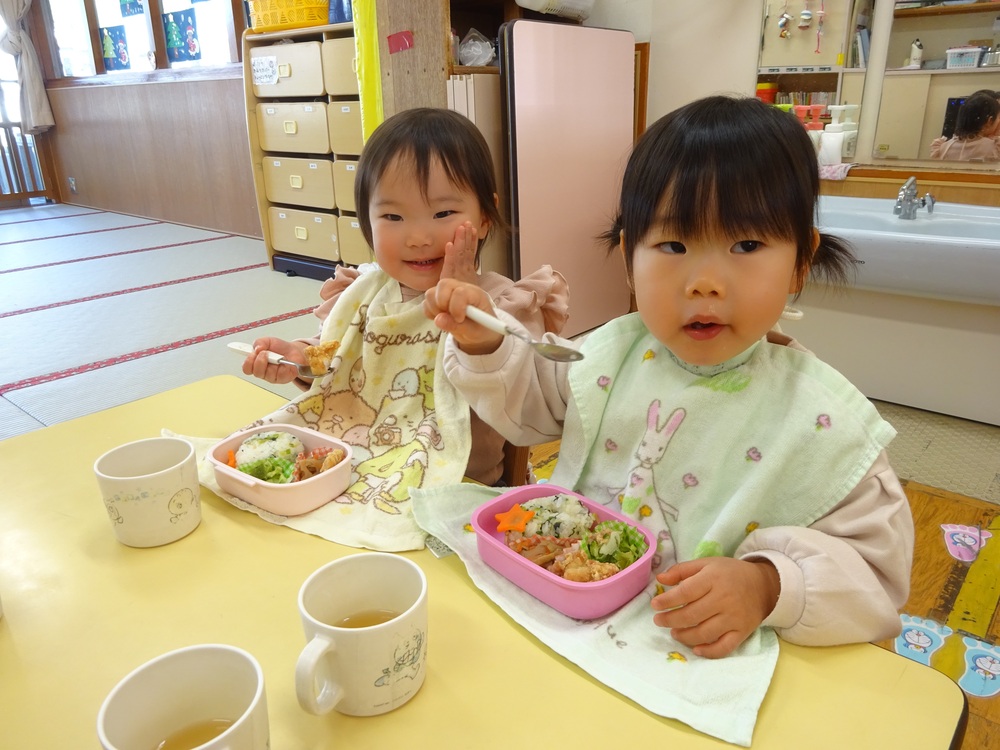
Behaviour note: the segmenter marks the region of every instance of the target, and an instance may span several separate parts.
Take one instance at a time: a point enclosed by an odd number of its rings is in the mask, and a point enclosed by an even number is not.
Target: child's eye
[[[395,222],[402,221],[402,216],[395,214],[385,214],[381,217],[386,221]]]
[[[760,241],[750,240],[744,240],[736,243],[732,248],[735,253],[750,253],[758,249],[764,245],[764,243]]]
[[[446,218],[456,213],[456,211],[452,210],[444,210],[438,212],[434,214],[434,219],[441,219]]]
[[[660,251],[666,254],[686,254],[686,248],[683,243],[676,241],[668,241],[666,242],[658,243],[656,246]]]

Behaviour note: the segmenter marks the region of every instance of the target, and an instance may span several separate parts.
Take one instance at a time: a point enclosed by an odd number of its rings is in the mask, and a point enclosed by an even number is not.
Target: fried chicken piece
[[[331,362],[340,345],[340,341],[329,341],[314,345],[306,346],[304,350],[304,354],[307,359],[311,372],[315,375],[323,375],[329,371]]]
[[[591,582],[603,580],[619,572],[619,567],[613,563],[605,563],[589,559],[578,549],[572,549],[557,557],[548,569],[555,574],[560,576],[567,580],[578,582]]]

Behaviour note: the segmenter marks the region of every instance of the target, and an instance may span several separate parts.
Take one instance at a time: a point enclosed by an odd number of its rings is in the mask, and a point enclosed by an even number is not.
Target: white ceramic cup
[[[333,709],[346,715],[367,716],[385,713],[399,707],[415,695],[423,683],[426,670],[428,620],[427,609],[427,582],[422,570],[407,558],[387,553],[358,553],[334,561],[314,571],[301,587],[297,601],[307,643],[297,661],[295,679],[298,700],[302,708],[314,714],[324,714]],[[399,613],[389,621],[365,627],[346,627],[337,623],[372,610]]]
[[[266,696],[261,666],[251,654],[234,646],[219,644],[205,644],[187,647],[166,653],[142,665],[123,678],[107,696],[98,714],[97,729],[101,746],[106,750],[155,750],[165,740],[188,728],[222,720],[232,722],[231,726],[215,738],[197,746],[201,750],[268,750],[270,744]]]
[[[105,453],[95,461],[94,469],[109,517],[118,541],[131,547],[151,547],[170,543],[191,533],[201,522],[200,490],[195,450],[190,442],[176,437],[157,437],[124,444]]]

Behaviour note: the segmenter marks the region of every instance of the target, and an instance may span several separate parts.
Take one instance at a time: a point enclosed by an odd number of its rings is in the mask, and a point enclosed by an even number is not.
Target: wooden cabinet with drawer
[[[269,261],[275,268],[275,255],[280,256],[282,270],[322,279],[331,276],[338,262],[356,265],[371,260],[371,253],[360,232],[354,211],[353,174],[363,141],[353,26],[349,23],[262,33],[247,32],[243,37],[244,81],[247,109],[247,123],[258,207]]]

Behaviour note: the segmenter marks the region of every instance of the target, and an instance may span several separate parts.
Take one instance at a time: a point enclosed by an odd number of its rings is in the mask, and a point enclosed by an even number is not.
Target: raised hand
[[[471,284],[478,284],[478,278],[476,260],[478,249],[478,231],[470,222],[466,221],[457,228],[453,241],[446,244],[441,279],[453,279]]]

